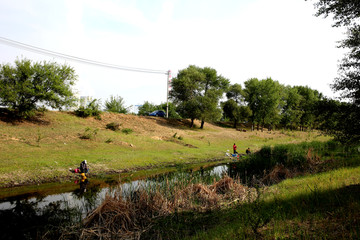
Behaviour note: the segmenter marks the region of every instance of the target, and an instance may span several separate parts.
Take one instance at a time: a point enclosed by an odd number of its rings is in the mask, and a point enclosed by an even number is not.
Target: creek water
[[[173,181],[174,182],[187,178],[191,175],[192,179],[208,179],[211,181],[216,178],[218,179],[228,172],[229,164],[223,163],[208,167],[197,166],[197,169],[187,168],[183,167],[179,169],[173,169],[169,172],[158,174],[154,173],[151,177],[139,177],[134,180],[129,176],[124,179],[119,180],[119,176],[108,176],[104,178],[89,178],[84,181],[78,180],[72,183],[58,184],[54,186],[31,188],[27,191],[26,188],[21,191],[21,193],[5,197],[0,195],[0,214],[5,211],[9,212],[14,212],[18,209],[27,209],[32,212],[40,211],[45,208],[56,203],[61,208],[67,208],[78,209],[83,217],[100,205],[107,194],[112,194],[116,191],[121,191],[122,197],[132,193],[141,187],[150,188],[153,186],[159,185]],[[24,207],[25,206],[32,206],[30,207]]]

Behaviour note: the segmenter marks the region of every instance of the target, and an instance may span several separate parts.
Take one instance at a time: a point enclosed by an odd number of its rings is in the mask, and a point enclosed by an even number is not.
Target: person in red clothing
[[[237,154],[237,150],[236,152],[237,147],[235,143],[234,142],[233,148],[234,154]]]

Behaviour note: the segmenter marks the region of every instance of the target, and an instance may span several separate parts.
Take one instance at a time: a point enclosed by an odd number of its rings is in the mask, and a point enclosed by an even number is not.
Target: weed
[[[115,131],[119,130],[119,128],[121,125],[121,124],[113,122],[110,123],[106,125],[106,129],[109,129]]]
[[[113,142],[114,141],[110,138],[106,140],[105,143],[109,143],[108,144]]]
[[[38,130],[37,134],[36,143],[37,141],[37,146],[40,147],[40,143],[41,139],[43,139],[44,138],[40,132],[40,130]]]
[[[85,129],[84,133],[80,134],[80,139],[88,139],[90,140],[95,138],[99,129],[92,130],[92,129],[88,127],[86,128]]]
[[[128,128],[124,128],[123,130],[122,128],[122,133],[126,134],[130,134],[134,131],[132,129]]]

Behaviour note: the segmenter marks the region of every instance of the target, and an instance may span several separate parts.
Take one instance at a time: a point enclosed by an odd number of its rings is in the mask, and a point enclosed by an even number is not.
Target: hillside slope
[[[294,132],[242,132],[229,128],[223,128],[206,122],[203,131],[198,128],[200,124],[196,122],[197,127],[190,129],[188,120],[170,120],[162,118],[109,113],[103,113],[100,120],[76,117],[72,113],[49,111],[31,121],[11,122],[4,118],[0,118],[0,186],[7,186],[48,181],[56,181],[73,176],[67,169],[77,167],[82,160],[87,159],[91,169],[91,174],[114,172],[120,172],[131,169],[165,166],[171,164],[179,164],[204,161],[212,159],[223,159],[227,150],[231,150],[233,142],[237,144],[239,152],[244,152],[247,147],[255,150],[265,144],[296,142],[323,138],[314,133]],[[108,123],[117,123],[121,126],[117,132],[105,128]]]

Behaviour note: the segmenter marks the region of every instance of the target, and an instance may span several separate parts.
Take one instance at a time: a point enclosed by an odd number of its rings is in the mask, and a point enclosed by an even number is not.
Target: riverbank
[[[224,159],[227,150],[231,151],[232,146],[235,142],[238,147],[238,152],[244,152],[249,147],[254,151],[265,145],[271,145],[285,143],[294,143],[306,141],[324,141],[330,138],[321,135],[317,132],[265,131],[237,131],[231,128],[221,127],[214,124],[206,123],[203,130],[199,129],[200,124],[196,122],[194,128],[190,129],[188,120],[170,120],[162,118],[108,113],[103,113],[100,120],[92,118],[79,118],[70,113],[49,111],[29,121],[15,122],[0,118],[0,181],[0,187],[7,187],[36,184],[47,182],[67,181],[75,176],[69,170],[69,168],[76,168],[85,158],[89,163],[91,174],[97,175],[107,173],[114,173],[174,165],[204,162],[210,159]],[[107,127],[112,123],[118,124],[120,129],[113,131]],[[244,130],[247,126],[241,126]]]

